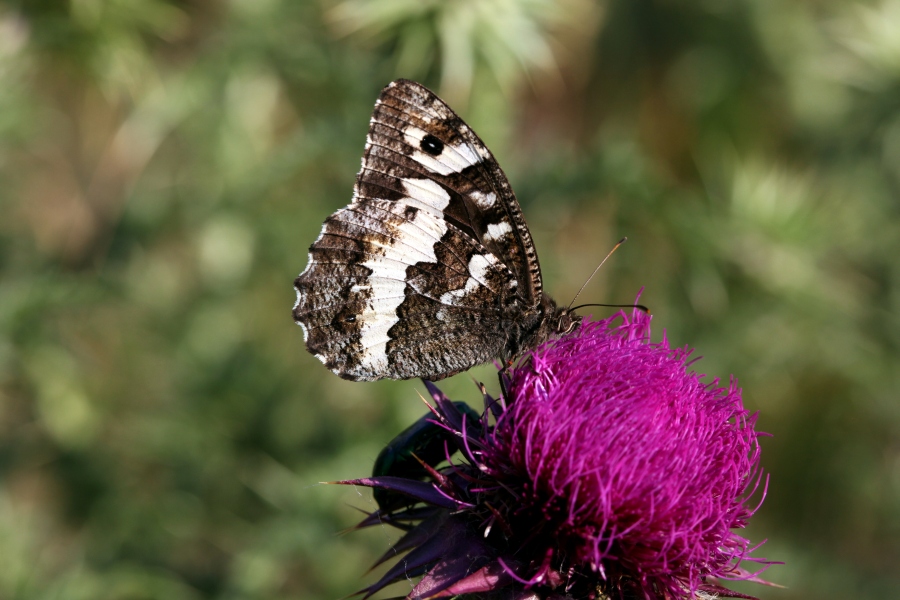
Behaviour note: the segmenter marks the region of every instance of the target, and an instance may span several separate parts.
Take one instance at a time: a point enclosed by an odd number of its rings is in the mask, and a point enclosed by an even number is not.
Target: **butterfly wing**
[[[307,348],[339,376],[355,380],[422,378],[439,379],[497,357],[506,343],[504,321],[534,306],[541,297],[540,271],[529,233],[516,200],[499,166],[474,132],[434,94],[418,84],[400,79],[386,87],[376,103],[352,203],[327,218],[321,234],[311,247],[307,269],[294,282],[298,294],[293,317],[304,329]]]
[[[433,181],[449,192],[450,202],[443,211],[443,217],[477,240],[510,269],[519,283],[519,294],[530,307],[536,305],[542,296],[542,282],[539,263],[531,236],[518,202],[504,173],[486,146],[470,127],[436,95],[420,84],[407,80],[398,80],[385,87],[376,103],[371,121],[364,158],[355,189],[355,197],[376,197],[405,191],[398,184],[400,174]],[[396,166],[401,166],[401,173],[397,173]]]

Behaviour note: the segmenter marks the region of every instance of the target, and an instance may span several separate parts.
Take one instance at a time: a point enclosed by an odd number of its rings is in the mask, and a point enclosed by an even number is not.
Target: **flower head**
[[[486,415],[476,420],[428,383],[434,402],[433,414],[419,424],[418,450],[435,457],[434,445],[444,449],[440,459],[425,461],[414,470],[377,471],[374,477],[351,482],[379,488],[382,498],[392,498],[361,524],[388,522],[408,531],[388,556],[409,550],[409,554],[366,592],[372,593],[401,577],[425,575],[408,598],[425,598],[475,594],[479,597],[530,598],[692,598],[703,592],[741,597],[718,584],[717,579],[759,579],[738,565],[749,558],[751,543],[731,530],[743,528],[755,509],[746,506],[761,478],[755,419],[742,406],[740,389],[733,380],[724,388],[688,370],[690,350],[670,347],[667,340],[650,344],[649,316],[637,312],[629,318],[623,313],[602,321],[585,321],[575,334],[545,344],[529,355],[505,378],[507,394],[496,401],[485,394]]]

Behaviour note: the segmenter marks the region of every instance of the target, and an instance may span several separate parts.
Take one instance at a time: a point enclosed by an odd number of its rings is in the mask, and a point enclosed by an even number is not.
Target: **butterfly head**
[[[563,307],[557,307],[555,317],[556,327],[556,333],[562,335],[568,334],[575,330],[581,323],[582,317],[574,314],[574,312],[567,308]]]
[[[573,332],[580,324],[583,318],[576,314],[571,308],[559,306],[545,293],[542,300],[543,317],[542,322],[542,329],[544,330],[540,336],[542,342],[554,335],[563,335]]]

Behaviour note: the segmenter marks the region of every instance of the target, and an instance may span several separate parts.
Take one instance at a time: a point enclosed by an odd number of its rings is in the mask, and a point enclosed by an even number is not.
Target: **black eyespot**
[[[354,307],[346,306],[334,316],[331,322],[331,326],[337,331],[343,334],[350,334],[355,332],[356,328],[357,316]]]
[[[410,206],[406,206],[404,210],[404,215],[407,220],[412,221],[414,220],[419,210],[417,207]]]
[[[443,142],[431,134],[427,134],[422,139],[420,143],[421,149],[433,156],[439,156],[442,152],[444,148]]]

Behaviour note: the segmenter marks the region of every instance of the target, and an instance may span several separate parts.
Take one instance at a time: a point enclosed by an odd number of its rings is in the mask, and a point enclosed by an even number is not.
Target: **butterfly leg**
[[[511,399],[509,388],[511,384],[511,379],[509,375],[509,370],[512,365],[512,361],[507,361],[506,366],[498,372],[498,376],[502,398],[507,405]]]

